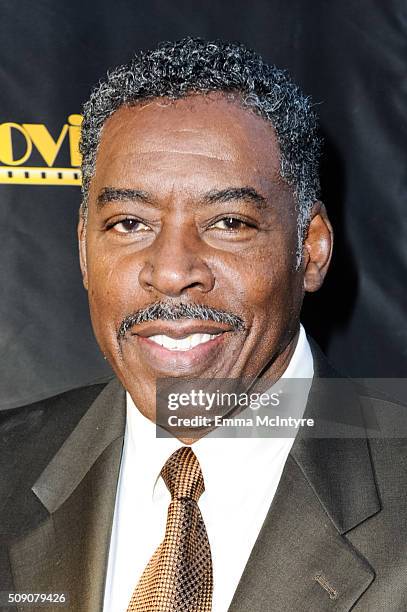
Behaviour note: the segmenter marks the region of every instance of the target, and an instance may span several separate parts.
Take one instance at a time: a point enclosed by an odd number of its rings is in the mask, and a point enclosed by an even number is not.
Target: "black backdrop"
[[[92,85],[103,75],[108,67],[127,61],[135,50],[152,46],[161,40],[179,38],[188,34],[239,40],[258,50],[270,62],[285,67],[317,102],[326,143],[323,170],[323,195],[336,231],[335,258],[324,290],[306,299],[303,321],[337,367],[349,375],[372,377],[406,377],[406,220],[407,165],[406,161],[407,77],[406,73],[407,9],[404,0],[344,0],[340,2],[317,0],[244,0],[198,3],[183,0],[116,1],[42,0],[13,2],[0,0],[1,87],[0,92],[0,351],[1,359],[0,408],[13,407],[106,377],[109,371],[93,339],[78,264],[75,229],[80,196],[79,186],[65,184],[71,179],[74,183],[77,160],[68,147],[76,132],[68,130],[68,116],[79,113]],[[41,167],[36,183],[32,167]]]

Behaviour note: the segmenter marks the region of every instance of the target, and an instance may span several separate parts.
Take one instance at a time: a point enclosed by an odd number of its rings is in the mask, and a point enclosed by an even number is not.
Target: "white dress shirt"
[[[213,612],[227,611],[274,496],[294,438],[213,438],[205,436],[191,446],[200,463],[205,483],[205,490],[198,502],[206,527],[211,548],[214,580]],[[159,473],[171,453],[184,444],[175,438],[157,438],[155,425],[141,414],[127,393],[127,417],[123,452],[117,491],[108,562],[103,612],[125,612],[138,581],[149,560],[163,539],[170,495]],[[300,378],[312,380],[314,372],[312,354],[302,325],[295,350],[282,378]],[[307,401],[309,386],[302,399],[302,413]]]

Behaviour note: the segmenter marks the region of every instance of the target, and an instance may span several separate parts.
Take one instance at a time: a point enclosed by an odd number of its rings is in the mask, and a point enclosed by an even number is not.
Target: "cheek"
[[[108,255],[95,255],[88,259],[88,279],[89,285],[88,289],[89,303],[93,325],[98,334],[109,335],[116,331],[123,317],[139,306],[138,300],[140,288],[138,283],[139,267],[134,257],[120,260]]]
[[[273,248],[251,253],[249,257],[240,258],[234,262],[234,266],[230,268],[229,277],[234,294],[247,312],[253,316],[257,313],[262,314],[272,309],[274,313],[281,312],[281,315],[290,306],[298,292],[299,282],[298,273],[295,272],[295,255],[291,256],[289,250],[283,251],[284,255],[278,257]]]

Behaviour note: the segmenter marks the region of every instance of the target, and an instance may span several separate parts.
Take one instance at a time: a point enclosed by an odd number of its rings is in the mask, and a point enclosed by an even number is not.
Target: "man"
[[[395,405],[357,395],[350,382],[332,411],[335,394],[320,389],[320,380],[337,376],[314,344],[310,344],[298,321],[304,293],[318,290],[328,269],[332,247],[332,230],[323,204],[318,199],[318,159],[320,147],[312,105],[282,71],[270,67],[241,45],[185,39],[136,56],[132,62],[111,72],[85,105],[82,139],[83,169],[83,201],[78,229],[81,267],[96,338],[117,377],[108,384],[85,388],[6,414],[2,426],[3,464],[1,589],[4,598],[33,610],[38,604],[20,594],[55,596],[47,601],[51,611],[67,599],[69,610],[117,612],[124,610],[220,612],[299,611],[401,611],[407,609],[406,564],[405,440],[367,439],[359,417],[372,407],[395,412]],[[273,438],[212,438],[213,428],[197,426],[163,438],[156,437],[156,392],[162,378],[181,387],[193,380],[257,380],[266,389],[285,379],[313,379],[312,388],[300,396],[301,414],[335,422],[335,434]],[[202,416],[204,410],[187,405],[191,414]],[[354,429],[348,430],[349,418],[357,419]],[[389,430],[386,417],[379,427]]]

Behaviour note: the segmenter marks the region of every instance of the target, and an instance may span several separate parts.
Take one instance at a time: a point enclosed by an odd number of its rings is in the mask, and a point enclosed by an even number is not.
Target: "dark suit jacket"
[[[319,439],[297,436],[285,467],[278,489],[230,607],[230,612],[316,612],[323,611],[348,612],[407,612],[407,443],[392,427],[395,404],[356,394],[353,387],[339,399],[351,416],[362,412],[366,402],[380,413],[379,422],[394,438]],[[86,387],[0,415],[1,457],[0,524],[1,534],[0,591],[68,594],[70,603],[66,609],[78,612],[98,612],[102,610],[106,568],[125,423],[125,391],[115,378],[109,384]],[[313,345],[316,378],[311,391],[306,411],[318,417],[334,399],[317,390],[320,380],[336,375],[317,348]],[[37,610],[27,605],[20,610]],[[54,605],[44,610],[58,610]]]

